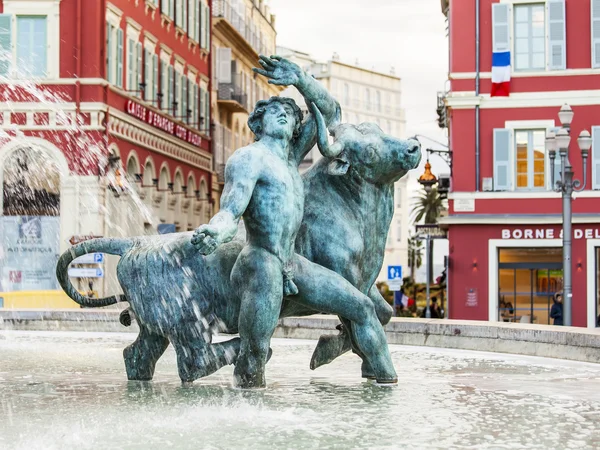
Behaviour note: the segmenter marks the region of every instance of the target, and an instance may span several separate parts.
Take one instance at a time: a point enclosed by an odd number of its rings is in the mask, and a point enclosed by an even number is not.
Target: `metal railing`
[[[237,10],[230,5],[228,1],[224,0],[213,0],[212,7],[212,13],[214,17],[218,17],[225,18],[244,38],[258,54],[270,55],[274,53],[274,45],[268,46],[266,44],[263,35],[255,32],[252,22],[247,22],[244,17],[239,14]]]

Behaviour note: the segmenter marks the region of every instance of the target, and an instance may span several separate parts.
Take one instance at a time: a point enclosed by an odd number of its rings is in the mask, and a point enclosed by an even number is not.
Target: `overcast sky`
[[[397,75],[402,78],[402,105],[406,112],[406,137],[418,134],[427,136],[442,142],[446,142],[445,132],[438,127],[436,111],[436,92],[445,90],[448,67],[448,49],[444,16],[441,11],[440,0],[269,0],[271,11],[277,18],[277,45],[283,46],[308,53],[320,60],[329,60],[335,51],[343,62],[353,63],[358,60],[362,67],[389,73],[391,66],[395,67]],[[431,160],[435,173],[449,173],[446,164],[435,156]],[[421,174],[421,170],[412,172],[413,176]]]

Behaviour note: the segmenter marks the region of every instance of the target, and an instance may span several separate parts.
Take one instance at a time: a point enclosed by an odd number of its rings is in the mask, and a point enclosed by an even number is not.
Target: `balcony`
[[[212,7],[212,14],[215,19],[214,22],[215,29],[222,29],[223,32],[231,31],[244,41],[250,50],[254,52],[256,57],[261,54],[266,55],[270,55],[274,53],[274,45],[268,46],[262,34],[256,32],[259,27],[255,27],[253,22],[247,21],[245,17],[241,16],[236,9],[231,6],[227,0],[213,0]],[[228,27],[223,27],[222,22],[228,23]],[[224,28],[230,28],[228,31]]]
[[[231,113],[248,113],[249,111],[248,96],[237,83],[224,83],[218,82],[217,99],[219,107],[225,109]]]

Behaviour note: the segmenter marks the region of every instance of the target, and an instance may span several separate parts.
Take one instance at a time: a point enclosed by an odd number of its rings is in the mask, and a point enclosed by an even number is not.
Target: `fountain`
[[[71,297],[88,307],[128,300],[130,308],[124,316],[134,318],[141,330],[136,350],[129,333],[0,331],[0,448],[273,448],[521,448],[592,447],[600,445],[597,418],[600,413],[600,395],[595,385],[600,377],[599,365],[532,357],[389,345],[389,358],[398,371],[397,385],[386,389],[374,382],[368,358],[364,361],[347,351],[352,347],[363,356],[358,335],[350,336],[356,318],[338,303],[299,307],[294,301],[294,288],[306,289],[301,273],[283,275],[288,295],[278,316],[309,314],[327,309],[343,318],[342,333],[321,338],[314,354],[315,341],[271,339],[272,356],[267,366],[269,381],[267,390],[239,390],[231,385],[238,356],[239,341],[214,334],[235,333],[243,317],[239,299],[231,295],[230,276],[234,260],[243,251],[244,241],[238,238],[224,244],[211,255],[199,256],[196,246],[211,235],[205,227],[200,233],[84,241],[64,254],[58,266],[59,281]],[[320,131],[319,146],[327,158],[304,178],[306,193],[305,216],[295,250],[315,262],[335,260],[330,269],[344,275],[363,295],[376,296],[370,291],[386,235],[387,197],[372,215],[375,193],[368,185],[390,184],[419,162],[408,140],[395,147],[372,126],[333,125],[335,143],[329,147],[325,134],[328,118],[322,118],[318,107],[310,107]],[[94,249],[124,255],[118,275],[125,294],[90,300],[71,286],[65,270],[74,259]],[[332,203],[322,185],[326,173],[337,181],[341,193],[348,188],[347,179],[360,179],[360,202],[344,210],[345,202]],[[336,232],[342,234],[345,249],[357,239],[369,238],[369,256],[341,254]],[[147,332],[177,341],[178,347],[163,346],[144,362],[156,340],[143,342]],[[359,230],[348,226],[350,214],[360,212],[376,221]],[[400,165],[386,164],[387,173],[374,164],[386,151],[394,154]],[[189,350],[201,355],[190,365],[182,364],[182,354]],[[383,306],[373,312],[382,324],[390,320]],[[140,255],[152,263],[144,267],[156,276],[141,275]],[[126,178],[119,181],[136,199],[136,190]],[[173,332],[174,319],[194,319]],[[218,346],[227,349],[218,368]],[[364,262],[375,255],[375,268]],[[123,376],[123,347],[126,370],[129,380]],[[200,378],[193,384],[180,382]]]

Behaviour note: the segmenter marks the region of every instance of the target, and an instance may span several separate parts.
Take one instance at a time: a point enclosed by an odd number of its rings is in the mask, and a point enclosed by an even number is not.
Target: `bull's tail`
[[[81,295],[75,288],[71,282],[68,275],[68,266],[77,258],[88,253],[98,252],[121,256],[131,248],[134,242],[133,239],[103,238],[86,241],[75,245],[61,255],[57,263],[56,270],[56,275],[60,285],[67,295],[78,304],[84,307],[101,307],[111,305],[121,301],[126,301],[126,297],[122,295],[106,297],[97,299]]]

